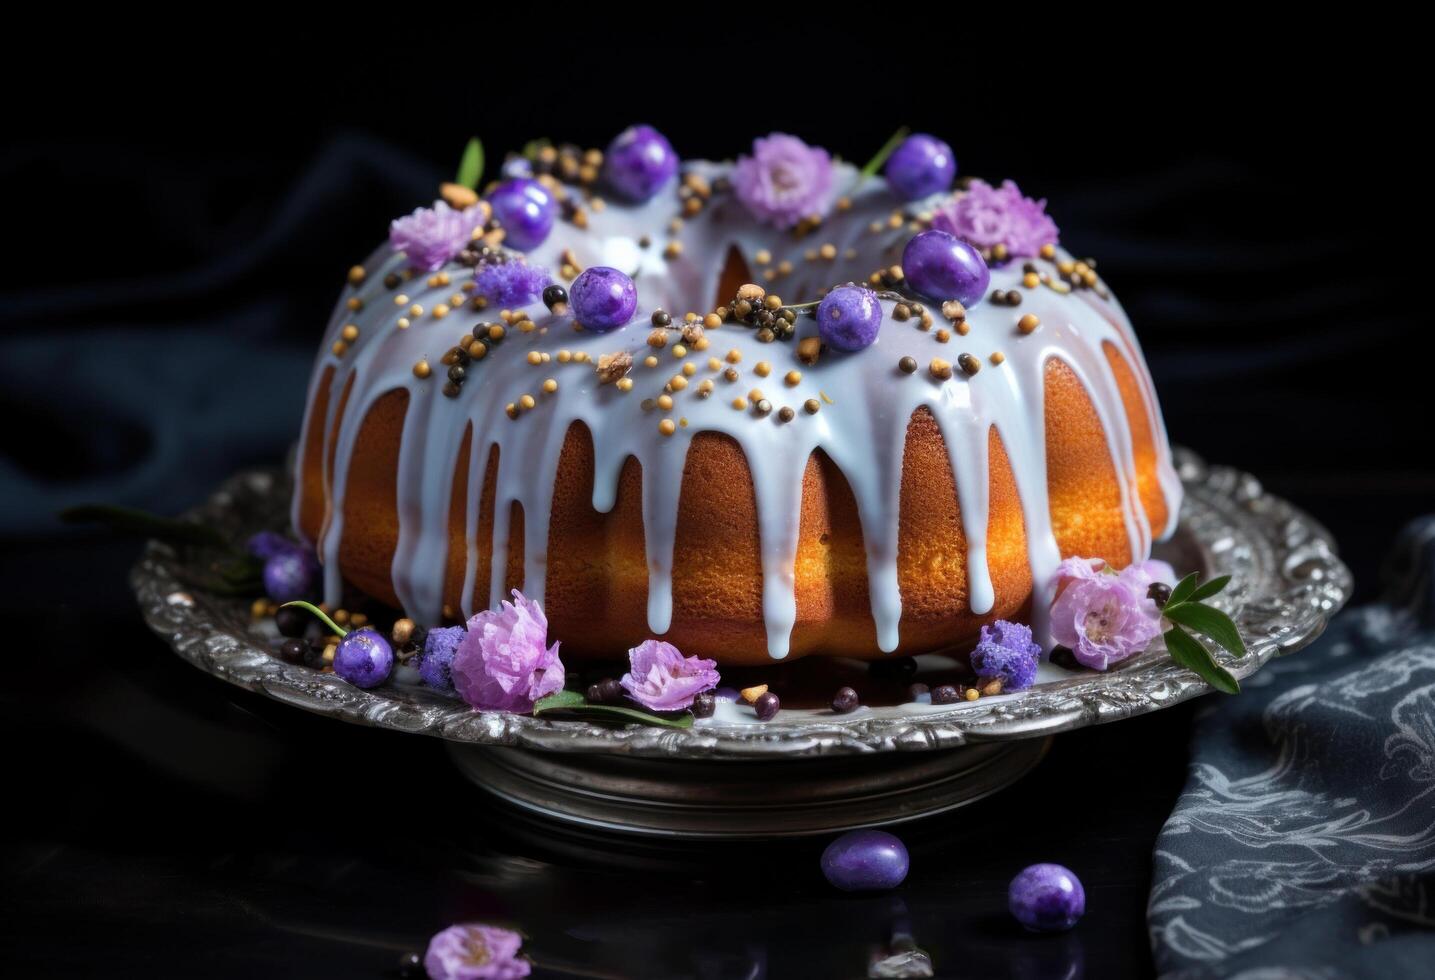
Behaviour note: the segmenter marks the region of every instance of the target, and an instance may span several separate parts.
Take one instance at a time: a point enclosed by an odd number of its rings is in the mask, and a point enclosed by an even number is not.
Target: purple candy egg
[[[316,563],[304,552],[296,546],[288,550],[274,554],[265,561],[262,576],[266,595],[275,602],[281,603],[307,598],[313,593],[317,570]]]
[[[524,252],[537,247],[547,238],[552,229],[555,215],[554,201],[548,190],[538,181],[526,178],[515,178],[499,184],[489,196],[488,201],[505,233],[504,244]]]
[[[636,288],[631,278],[617,269],[603,266],[594,266],[583,271],[573,282],[569,288],[570,305],[580,324],[588,331],[603,333],[625,325],[631,320],[636,310],[637,298]]]
[[[956,174],[956,161],[950,146],[943,141],[929,134],[919,133],[910,136],[894,151],[887,161],[884,172],[888,184],[896,195],[904,200],[918,199],[949,189]]]
[[[676,175],[679,164],[678,158],[668,140],[651,126],[634,125],[620,133],[608,147],[604,157],[604,175],[606,182],[622,196],[633,202],[642,202],[651,198]]]
[[[948,233],[937,230],[927,230],[916,235],[906,244],[902,259],[902,269],[907,283],[926,297],[940,302],[955,299],[967,307],[975,306],[985,295],[990,281],[989,269],[978,250],[968,243]]]
[[[339,643],[336,649],[333,664],[334,673],[349,683],[362,688],[370,688],[383,684],[389,677],[394,667],[394,656],[389,642],[371,626],[349,632]]]
[[[831,884],[844,891],[887,890],[899,886],[907,875],[910,864],[908,852],[901,840],[892,834],[877,830],[856,830],[843,835],[829,845],[822,855],[821,864],[824,875]]]
[[[832,290],[822,299],[817,311],[818,330],[822,341],[834,349],[846,352],[854,352],[868,347],[875,341],[883,320],[883,310],[874,291],[858,286],[843,286]]]
[[[1067,930],[1076,924],[1085,911],[1085,893],[1080,881],[1069,869],[1054,863],[1042,863],[1027,867],[1014,878],[1009,887],[1008,897],[1011,914],[1027,929],[1046,932]]]

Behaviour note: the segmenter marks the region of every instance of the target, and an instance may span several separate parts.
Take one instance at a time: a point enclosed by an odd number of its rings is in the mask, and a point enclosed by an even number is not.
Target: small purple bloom
[[[779,132],[754,140],[752,156],[739,157],[732,173],[732,183],[738,198],[757,219],[779,228],[790,228],[807,216],[825,216],[830,206],[834,171],[829,154],[819,147],[811,147],[796,137]]]
[[[530,713],[535,702],[562,689],[566,673],[558,655],[558,642],[547,647],[547,620],[539,605],[513,589],[513,602],[503,601],[499,610],[486,610],[471,618],[451,663],[451,676],[455,689],[473,708],[518,713]]]
[[[720,680],[715,661],[692,657],[684,657],[677,648],[663,641],[648,640],[629,650],[630,670],[619,682],[631,698],[650,710],[659,712],[683,710],[691,706],[696,695],[715,687]]]
[[[451,668],[458,646],[465,634],[464,626],[434,628],[428,631],[418,663],[418,671],[422,680],[431,687],[443,690],[451,689],[453,685],[451,673]]]
[[[518,954],[523,940],[519,934],[511,930],[480,924],[460,924],[446,928],[432,937],[424,957],[424,967],[431,980],[515,980],[530,975],[532,965]]]
[[[1035,201],[1022,195],[1016,184],[1008,179],[997,189],[980,180],[973,180],[969,188],[935,210],[931,226],[979,246],[988,248],[1003,243],[1011,256],[1036,256],[1043,245],[1058,243],[1060,230],[1045,212],[1045,200]]]
[[[915,200],[949,189],[956,173],[956,162],[950,146],[936,137],[925,133],[910,135],[892,154],[885,165],[884,175],[892,191],[903,200]]]
[[[1143,588],[1137,589],[1130,578],[1124,579],[1099,560],[1072,558],[1061,563],[1057,575],[1057,596],[1051,607],[1051,634],[1056,642],[1071,649],[1077,661],[1092,669],[1103,670],[1144,650],[1161,631],[1159,613]]]
[[[372,688],[385,682],[391,674],[395,659],[389,641],[370,626],[349,632],[336,647],[333,663],[334,674],[360,688]]]
[[[841,286],[830,291],[819,304],[816,316],[820,338],[831,347],[839,351],[854,352],[870,346],[877,338],[883,319],[883,310],[874,291],[858,286]]]
[[[999,620],[993,624],[982,627],[979,641],[971,656],[972,667],[978,676],[985,679],[1001,679],[1004,692],[1026,689],[1034,682],[1042,648],[1034,642],[1030,628],[1026,625]]]
[[[650,125],[635,125],[626,129],[611,142],[604,156],[604,178],[623,197],[634,202],[643,202],[657,194],[677,173],[679,160],[668,140]]]
[[[472,238],[473,231],[482,224],[483,214],[477,206],[460,211],[452,208],[445,201],[436,201],[433,208],[419,208],[407,216],[396,219],[390,224],[389,241],[392,249],[405,255],[411,267],[422,272],[434,272],[455,256]]]
[[[546,269],[528,265],[522,258],[512,258],[507,261],[481,263],[476,267],[474,277],[476,293],[486,298],[491,307],[517,308],[537,301],[541,296],[543,289],[553,281]]]

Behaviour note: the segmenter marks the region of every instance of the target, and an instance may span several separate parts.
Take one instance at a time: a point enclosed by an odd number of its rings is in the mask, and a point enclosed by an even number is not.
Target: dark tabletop
[[[406,101],[372,83],[347,89],[327,62],[288,85],[216,69],[206,126],[182,128],[154,92],[92,88],[82,139],[45,113],[21,113],[23,138],[0,153],[5,216],[27,239],[6,258],[0,339],[0,616],[9,627],[0,718],[11,774],[0,868],[0,954],[9,975],[380,976],[449,922],[483,919],[522,928],[540,976],[856,976],[895,929],[908,929],[944,975],[1033,977],[1138,976],[1151,972],[1145,917],[1153,841],[1183,783],[1192,704],[1058,738],[1040,768],[1000,795],[902,830],[914,862],[907,883],[889,896],[852,897],[833,892],[817,870],[823,841],[693,848],[576,838],[510,815],[458,777],[437,740],[339,725],[228,686],[185,665],[143,626],[124,580],[138,545],[60,528],[52,514],[65,504],[101,498],[173,513],[198,501],[234,468],[280,460],[297,428],[308,361],[345,269],[381,237],[388,219],[425,201],[467,135],[481,131],[491,151],[542,135],[600,145],[632,117],[652,120],[688,155],[732,153],[751,136],[786,128],[860,161],[902,120],[949,136],[966,173],[1015,177],[1029,193],[1047,197],[1071,248],[1092,253],[1139,328],[1174,442],[1251,471],[1331,527],[1356,575],[1357,603],[1373,595],[1376,563],[1396,528],[1435,501],[1435,467],[1421,432],[1430,401],[1418,336],[1429,326],[1398,267],[1422,221],[1384,156],[1333,159],[1322,128],[1349,93],[1317,102],[1244,92],[1243,112],[1216,112],[1212,90],[1172,89],[1172,111],[1154,117],[1093,81],[1107,115],[1101,125],[1064,124],[1048,147],[1016,146],[997,122],[957,126],[935,105],[802,111],[770,99],[720,125],[691,117],[671,96],[537,124],[521,103],[455,112],[451,126],[415,127]],[[1060,861],[1085,880],[1089,912],[1075,932],[1050,939],[1022,935],[1003,911],[1007,880],[1033,861]],[[698,83],[683,99],[717,99]]]

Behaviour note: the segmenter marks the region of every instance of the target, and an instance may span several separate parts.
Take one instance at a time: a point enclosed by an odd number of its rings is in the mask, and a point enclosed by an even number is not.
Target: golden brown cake
[[[759,220],[731,189],[729,165],[686,163],[683,176],[645,202],[597,201],[598,185],[537,177],[569,215],[522,259],[565,284],[587,267],[618,268],[636,283],[638,310],[624,327],[585,330],[565,300],[502,308],[486,302],[462,256],[418,273],[405,256],[384,246],[351,274],[315,364],[297,469],[293,523],[321,552],[331,602],[345,582],[430,624],[487,608],[516,588],[542,604],[566,657],[616,657],[650,635],[727,666],[820,654],[873,658],[963,646],[994,619],[1039,619],[1055,565],[1065,556],[1101,557],[1118,567],[1147,556],[1153,539],[1173,528],[1180,495],[1152,385],[1130,324],[1092,267],[1050,244],[1023,258],[987,247],[991,280],[982,302],[965,306],[915,295],[896,268],[912,235],[930,227],[948,196],[903,203],[882,180],[834,166],[834,204],[824,218],[781,230]],[[874,343],[852,353],[832,348],[806,306],[783,337],[741,321],[735,299],[744,285],[759,310],[809,302],[849,280],[878,290],[882,321]],[[488,221],[472,233],[496,252],[505,231],[481,203]],[[444,378],[457,359],[461,385]]]

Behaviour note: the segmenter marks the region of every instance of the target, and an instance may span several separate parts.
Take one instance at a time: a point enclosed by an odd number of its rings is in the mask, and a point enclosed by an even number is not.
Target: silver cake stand
[[[957,705],[892,704],[839,716],[824,708],[786,707],[767,724],[733,704],[686,730],[638,726],[613,727],[587,722],[472,711],[459,700],[419,685],[393,684],[367,691],[276,656],[277,636],[251,620],[249,601],[188,590],[185,560],[166,545],[150,542],[130,578],[148,624],[190,663],[224,680],[303,709],[345,721],[444,739],[459,770],[486,790],[532,814],[588,828],[682,838],[782,837],[899,823],[968,804],[1017,780],[1040,761],[1053,734],[1151,712],[1208,692],[1208,686],[1156,647],[1105,674],[1045,666],[1037,684],[1028,690]],[[1178,531],[1156,550],[1182,573],[1231,574],[1233,584],[1216,600],[1236,621],[1248,645],[1247,656],[1222,661],[1238,679],[1311,642],[1348,597],[1352,582],[1328,532],[1301,510],[1265,492],[1255,477],[1176,452],[1186,493]],[[237,538],[262,528],[282,528],[287,518],[290,485],[282,473],[265,470],[236,474],[193,515]],[[923,671],[942,669],[944,657],[919,657]]]

